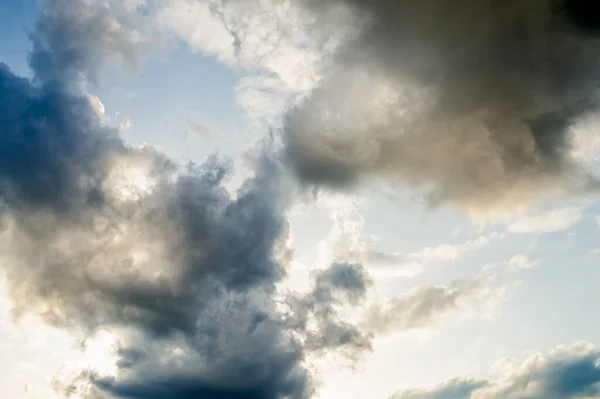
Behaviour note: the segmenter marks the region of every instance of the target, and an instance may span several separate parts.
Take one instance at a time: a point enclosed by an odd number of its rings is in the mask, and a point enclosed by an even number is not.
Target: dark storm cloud
[[[118,398],[193,398],[197,397],[216,398],[240,397],[272,399],[283,397],[300,398],[308,397],[308,375],[301,365],[304,352],[300,344],[282,334],[282,327],[263,312],[270,310],[252,296],[239,295],[235,298],[213,298],[207,309],[198,313],[200,317],[199,328],[194,336],[182,337],[171,337],[168,341],[156,340],[145,340],[141,348],[137,342],[130,342],[128,351],[121,351],[121,371],[118,378],[92,378],[93,386],[100,391],[107,392]],[[173,352],[173,348],[180,348],[178,352]],[[276,316],[275,310],[271,309],[272,315]]]
[[[109,154],[118,153],[123,150],[122,144],[112,130],[102,127],[85,98],[72,96],[64,90],[61,82],[55,82],[39,87],[33,87],[27,80],[14,76],[6,65],[0,64],[0,121],[2,132],[0,139],[0,192],[3,202],[13,207],[50,207],[56,210],[75,209],[83,204],[101,201],[98,185],[107,167]]]
[[[570,188],[586,189],[597,184],[571,157],[569,129],[576,123],[597,110],[600,55],[600,42],[596,33],[598,18],[593,11],[598,7],[590,2],[545,0],[523,1],[462,0],[450,2],[441,0],[334,0],[322,2],[308,0],[300,3],[316,12],[341,2],[363,14],[368,21],[360,36],[339,55],[336,66],[306,101],[288,113],[284,129],[290,161],[299,176],[307,182],[345,187],[354,184],[364,176],[373,176],[425,190],[433,202],[449,202],[473,212],[484,212],[528,201],[545,192]]]
[[[585,344],[575,344],[570,347],[560,347],[547,354],[536,354],[525,360],[523,364],[517,371],[498,380],[452,380],[430,390],[410,390],[394,395],[391,399],[504,399],[515,398],[538,399],[568,399],[597,397],[600,393],[600,354],[597,349]]]
[[[225,386],[221,388],[213,387],[208,384],[205,385],[196,379],[185,380],[153,381],[136,385],[135,383],[118,385],[105,381],[98,382],[98,386],[118,397],[131,398],[158,399],[168,398],[173,399],[195,399],[199,398],[222,399],[269,399],[278,397],[277,393],[252,388],[248,389],[238,389]]]
[[[311,392],[311,379],[302,365],[307,352],[369,343],[354,327],[341,321],[335,310],[346,301],[355,302],[365,295],[366,277],[358,266],[338,265],[315,277],[315,289],[304,296],[290,294],[285,300],[303,307],[281,311],[275,286],[285,276],[288,257],[286,215],[294,190],[275,152],[265,146],[249,179],[233,194],[224,187],[230,172],[226,162],[214,157],[202,164],[178,170],[172,162],[150,147],[132,148],[123,143],[116,130],[103,125],[83,90],[88,79],[94,79],[105,59],[130,58],[135,54],[135,33],[125,28],[105,4],[50,0],[39,23],[31,34],[33,48],[30,59],[35,76],[33,82],[15,76],[4,66],[0,66],[0,259],[17,315],[36,314],[48,323],[90,336],[106,329],[118,334],[120,355],[118,379],[84,372],[78,382],[61,390],[67,396],[131,398],[307,398]],[[311,330],[307,323],[289,320],[319,320],[319,329]]]

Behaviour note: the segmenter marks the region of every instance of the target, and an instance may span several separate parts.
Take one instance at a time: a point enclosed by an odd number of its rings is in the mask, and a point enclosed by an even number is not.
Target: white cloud
[[[290,101],[314,88],[323,75],[326,67],[339,47],[360,32],[359,18],[346,7],[334,6],[326,8],[325,15],[316,17],[295,1],[258,0],[254,2],[214,0],[209,1],[170,0],[157,12],[158,26],[165,34],[185,43],[193,49],[215,57],[223,63],[232,67],[242,74],[237,91],[239,102],[252,120],[273,122]],[[321,18],[328,23],[322,23]]]
[[[419,251],[409,255],[410,258],[423,261],[451,261],[459,258],[468,251],[479,249],[489,244],[491,240],[504,238],[504,234],[493,232],[485,236],[481,236],[465,242],[461,244],[442,244],[435,247],[426,247]]]
[[[512,257],[509,261],[507,266],[509,270],[514,271],[533,268],[537,262],[533,261],[526,255],[522,254],[519,254]]]
[[[487,316],[498,307],[519,284],[519,282],[498,286],[492,285],[496,276],[485,271],[473,278],[455,281],[448,285],[438,285],[418,286],[401,295],[395,297],[383,304],[375,304],[369,311],[364,323],[364,328],[376,334],[386,334],[409,330],[435,327],[444,319],[451,315],[472,315]]]
[[[130,129],[132,127],[132,123],[130,118],[126,118],[118,124],[118,128],[122,131]]]
[[[566,230],[574,226],[581,218],[583,211],[583,207],[573,206],[543,211],[525,216],[511,223],[508,228],[510,232],[519,234],[542,233],[554,232]]]
[[[571,142],[572,146],[571,155],[578,161],[590,166],[599,160],[600,148],[600,131],[599,127],[600,123],[600,117],[595,113],[580,120],[571,128]]]
[[[92,109],[97,115],[101,120],[106,120],[107,118],[105,111],[105,107],[99,97],[89,94],[88,95],[88,100]]]
[[[432,263],[456,261],[469,252],[483,248],[495,240],[503,239],[505,235],[495,231],[461,243],[446,243],[435,246],[429,246],[413,252],[407,253],[384,251],[379,247],[378,238],[364,231],[364,221],[358,209],[359,199],[347,197],[337,196],[328,199],[324,206],[330,210],[333,226],[329,234],[319,245],[319,265],[323,268],[333,262],[362,263],[374,277],[412,277],[421,273]]]
[[[235,56],[234,45],[234,39],[223,22],[216,17],[211,9],[212,2],[196,1],[166,1],[161,9],[157,13],[157,17],[159,28],[178,39],[182,40],[193,48],[215,56],[221,61],[227,64],[233,64]]]

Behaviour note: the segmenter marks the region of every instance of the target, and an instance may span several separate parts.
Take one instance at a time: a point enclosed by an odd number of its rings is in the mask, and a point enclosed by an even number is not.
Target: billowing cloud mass
[[[508,371],[497,379],[492,380],[482,379],[457,379],[449,381],[429,390],[410,390],[396,394],[391,399],[503,399],[516,398],[539,399],[557,399],[594,398],[600,396],[600,352],[591,344],[580,342],[567,347],[561,346],[547,353],[536,353],[531,355],[515,370]]]
[[[50,0],[39,23],[31,34],[33,49],[30,56],[34,82],[15,76],[3,63],[0,67],[0,260],[17,316],[32,313],[52,325],[90,336],[105,330],[116,336],[116,375],[102,375],[86,369],[70,384],[56,384],[66,396],[88,398],[305,398],[311,394],[311,377],[302,365],[308,352],[326,349],[349,349],[352,353],[368,349],[370,340],[338,315],[336,309],[346,301],[356,303],[364,296],[369,280],[360,265],[337,264],[315,276],[313,290],[304,295],[278,294],[276,285],[285,275],[288,258],[286,212],[293,194],[293,186],[283,173],[276,151],[264,150],[252,175],[235,194],[223,187],[229,173],[228,163],[215,157],[180,171],[174,163],[150,147],[131,148],[120,139],[118,131],[103,124],[96,102],[83,89],[104,59],[129,55],[134,33],[118,23],[106,4]]]
[[[572,0],[500,1],[463,0],[450,2],[442,0],[406,0],[394,1],[333,0],[299,2],[316,13],[342,3],[369,21],[358,37],[340,52],[333,67],[306,101],[288,113],[284,130],[288,156],[297,174],[307,182],[346,187],[366,176],[374,176],[417,189],[434,203],[449,203],[473,213],[488,212],[525,203],[544,193],[565,190],[586,190],[596,186],[596,180],[573,159],[570,128],[597,112],[600,51],[597,14],[592,2]]]
[[[43,15],[30,33],[32,80],[19,77],[0,63],[0,263],[16,317],[33,315],[86,341],[104,333],[113,340],[114,372],[85,369],[53,384],[63,397],[89,399],[306,399],[313,396],[319,381],[307,365],[309,358],[334,353],[354,359],[371,348],[373,335],[430,326],[468,301],[494,304],[511,286],[494,286],[486,273],[445,286],[420,286],[381,305],[365,306],[367,318],[356,323],[347,306],[361,307],[368,302],[371,280],[362,263],[397,264],[411,257],[380,252],[360,237],[346,241],[356,231],[340,229],[340,254],[334,252],[325,267],[313,271],[307,292],[286,292],[282,287],[290,257],[287,215],[298,188],[286,170],[290,162],[303,181],[346,186],[370,174],[426,189],[432,197],[478,211],[529,200],[542,191],[591,182],[570,158],[568,127],[595,109],[596,24],[571,8],[551,8],[549,0],[526,3],[458,0],[452,4],[439,0],[369,1],[349,0],[290,0],[272,14],[272,25],[262,26],[249,0],[214,1],[191,11],[220,19],[222,44],[194,36],[222,60],[252,73],[257,69],[275,78],[249,84],[245,91],[250,109],[261,108],[259,90],[311,94],[300,106],[292,108],[285,118],[283,155],[271,141],[263,143],[249,176],[234,193],[227,189],[230,163],[216,156],[183,168],[150,146],[134,148],[124,142],[117,128],[107,126],[101,99],[89,93],[106,62],[119,61],[135,68],[148,39],[129,24],[131,18],[156,12],[159,24],[197,33],[195,20],[169,25],[183,11],[177,2],[45,0]],[[565,398],[598,395],[597,349],[577,346],[535,359],[505,381],[454,380],[433,391],[406,391],[398,398]],[[462,244],[427,248],[411,258],[415,261],[451,260],[488,243],[492,235]],[[288,77],[289,66],[308,52],[315,56]],[[277,28],[297,15],[296,27],[280,36]],[[287,49],[304,48],[305,52],[281,51],[280,42]],[[335,20],[328,29],[318,27]]]

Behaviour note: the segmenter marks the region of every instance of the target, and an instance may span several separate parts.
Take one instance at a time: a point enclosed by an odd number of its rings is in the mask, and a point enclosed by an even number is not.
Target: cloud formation
[[[529,214],[517,219],[509,224],[508,228],[510,232],[520,234],[547,233],[568,230],[580,221],[583,211],[582,207],[571,206],[567,207],[547,210]]]
[[[288,112],[284,133],[290,162],[299,177],[311,183],[348,187],[368,175],[421,190],[432,203],[449,203],[473,213],[489,212],[525,203],[544,193],[569,189],[586,190],[596,185],[596,180],[572,158],[570,127],[597,111],[599,43],[585,16],[594,11],[583,12],[590,2],[541,0],[527,3],[513,0],[503,2],[466,0],[450,3],[440,0],[365,1],[361,0],[299,1],[315,13],[343,3],[369,21],[357,39],[337,55],[336,64],[304,103]]]
[[[155,3],[152,14],[162,35],[184,43],[192,49],[214,57],[237,71],[241,76],[236,92],[238,101],[251,121],[277,125],[281,114],[290,102],[314,88],[325,72],[331,58],[338,48],[355,34],[356,17],[345,7],[335,7],[319,14],[311,13],[294,0],[216,0],[212,1],[194,0],[171,0]]]
[[[387,252],[380,249],[376,237],[365,232],[364,223],[356,204],[351,202],[338,200],[332,200],[328,206],[331,207],[330,214],[333,224],[332,228],[327,237],[319,243],[320,257],[320,264],[328,264],[340,261],[353,262],[360,262],[369,272],[374,277],[413,277],[423,272],[432,264],[448,262],[454,262],[471,252],[484,248],[493,242],[504,238],[504,234],[493,231],[488,234],[479,236],[461,243],[447,243],[425,247],[411,253]]]
[[[468,307],[467,304],[476,304],[482,306],[495,306],[506,297],[512,287],[508,285],[494,287],[491,283],[495,276],[483,273],[470,279],[458,280],[446,286],[442,285],[426,285],[418,286],[403,294],[392,298],[385,303],[373,305],[369,310],[363,323],[364,329],[376,334],[386,334],[434,326],[450,314],[458,312]],[[480,311],[485,311],[484,307]]]
[[[356,303],[365,295],[369,280],[360,265],[338,264],[314,276],[314,289],[305,295],[278,293],[277,284],[285,276],[288,259],[286,212],[293,197],[293,185],[286,176],[275,151],[264,148],[251,175],[234,194],[223,186],[229,174],[228,163],[215,157],[183,169],[150,147],[131,148],[120,139],[118,130],[105,125],[84,87],[106,59],[131,58],[138,39],[114,15],[110,6],[105,3],[49,0],[43,15],[30,36],[34,46],[29,59],[35,76],[32,82],[14,75],[6,66],[0,65],[0,260],[16,315],[35,314],[50,324],[87,336],[107,330],[117,335],[116,375],[102,375],[86,369],[71,384],[57,385],[65,396],[88,398],[107,397],[122,398],[307,398],[311,393],[311,378],[303,363],[307,352],[329,349],[368,350],[369,339],[337,315],[337,307],[347,302]],[[284,307],[286,301],[302,307]]]
[[[394,395],[391,399],[501,399],[516,398],[539,399],[568,399],[597,397],[600,393],[600,352],[591,344],[583,342],[567,346],[560,346],[546,354],[536,353],[530,356],[517,368],[494,380],[480,379],[457,379],[449,381],[429,390],[410,390]]]

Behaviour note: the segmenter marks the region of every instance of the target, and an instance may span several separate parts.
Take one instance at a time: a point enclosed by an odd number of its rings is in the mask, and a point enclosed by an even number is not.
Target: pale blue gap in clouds
[[[37,1],[33,0],[4,0],[0,2],[0,61],[8,65],[15,74],[22,76],[31,76],[27,62],[27,56],[30,44],[27,34],[27,30],[33,26],[39,13],[39,9]]]
[[[179,49],[174,51],[166,58],[149,60],[137,75],[112,69],[110,76],[103,79],[98,95],[106,108],[106,114],[118,124],[128,119],[131,121],[131,127],[123,131],[123,135],[130,143],[137,145],[148,143],[164,150],[168,155],[177,160],[201,162],[210,154],[216,151],[232,156],[242,145],[247,145],[249,136],[256,136],[244,118],[242,109],[237,105],[235,89],[237,77],[234,72],[211,57]],[[197,137],[190,131],[191,123],[208,127],[207,137]]]

